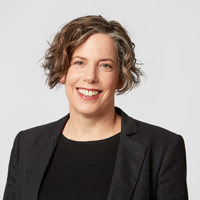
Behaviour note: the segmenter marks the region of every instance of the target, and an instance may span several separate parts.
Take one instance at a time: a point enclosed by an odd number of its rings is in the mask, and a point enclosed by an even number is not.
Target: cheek
[[[78,74],[77,71],[73,70],[69,70],[67,74],[66,81],[66,85],[72,85],[76,83],[80,78],[79,76],[80,76],[79,72]]]
[[[107,89],[115,91],[116,88],[119,80],[114,74],[113,76],[103,77],[105,78],[101,81],[104,83],[105,89],[107,88]]]

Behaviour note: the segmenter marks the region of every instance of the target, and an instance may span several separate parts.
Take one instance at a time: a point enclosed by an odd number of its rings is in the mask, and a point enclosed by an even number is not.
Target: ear
[[[61,79],[60,78],[59,83],[64,84],[65,84],[66,76],[64,74]]]

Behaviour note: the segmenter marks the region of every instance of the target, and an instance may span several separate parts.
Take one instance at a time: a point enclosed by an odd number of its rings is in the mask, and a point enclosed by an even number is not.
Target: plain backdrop
[[[1,138],[0,143],[0,199],[3,194],[6,182],[9,158],[14,139],[18,131],[57,120],[68,113],[68,104],[63,86],[50,90],[45,83],[45,75],[41,66],[41,59],[48,47],[47,41],[51,42],[53,38],[63,25],[75,18],[86,15],[99,14],[110,20],[117,20],[128,30],[129,34],[136,46],[135,51],[138,62],[144,63],[141,67],[147,77],[142,79],[141,85],[125,95],[116,96],[116,105],[120,107],[132,117],[170,130],[183,136],[185,142],[187,157],[187,175],[189,198],[195,200],[200,199],[199,185],[200,177],[200,133],[199,129],[200,111],[200,54],[200,0],[132,0],[128,1],[104,0],[99,1],[89,0],[79,1],[57,0],[53,1],[47,0],[0,0],[0,78],[0,89],[1,93],[0,104]]]

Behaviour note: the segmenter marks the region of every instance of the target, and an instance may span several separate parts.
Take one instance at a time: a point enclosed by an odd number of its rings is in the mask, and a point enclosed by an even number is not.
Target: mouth
[[[87,98],[88,99],[92,99],[90,98],[94,99],[94,98],[99,96],[99,94],[103,91],[96,89],[92,89],[80,88],[76,88],[78,92],[78,94],[82,97],[86,97],[83,99]]]

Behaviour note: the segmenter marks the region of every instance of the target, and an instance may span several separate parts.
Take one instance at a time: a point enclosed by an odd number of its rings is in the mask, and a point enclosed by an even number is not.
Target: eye
[[[81,61],[77,61],[73,64],[79,65],[83,65],[83,62]]]
[[[111,71],[112,70],[112,66],[108,64],[100,64],[100,68],[105,71]]]
[[[103,67],[106,68],[112,68],[110,65],[106,64],[102,64]]]

